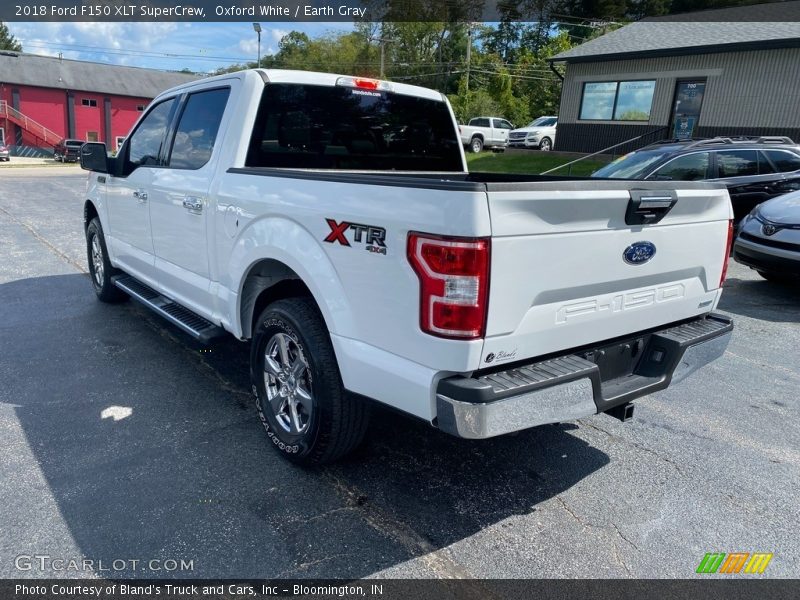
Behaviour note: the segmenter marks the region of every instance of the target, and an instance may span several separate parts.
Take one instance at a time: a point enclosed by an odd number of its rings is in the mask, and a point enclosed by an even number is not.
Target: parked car
[[[742,220],[734,248],[733,256],[736,261],[752,268],[766,279],[781,282],[791,281],[800,282],[800,192],[794,192],[766,201],[758,206]]]
[[[552,150],[555,140],[558,117],[552,116],[542,116],[533,121],[526,126],[522,128],[512,130],[509,134],[509,147],[538,148],[543,151],[548,151]]]
[[[727,190],[703,183],[587,180],[541,176],[468,173],[451,107],[440,92],[411,85],[329,74],[278,70],[249,70],[203,79],[164,92],[152,102],[113,159],[100,142],[81,147],[81,164],[89,173],[83,212],[91,286],[100,301],[113,302],[132,297],[200,341],[228,334],[251,343],[250,374],[257,411],[270,445],[288,459],[304,463],[330,462],[354,449],[364,434],[372,402],[384,403],[458,437],[478,439],[605,412],[624,420],[632,416],[632,400],[673,385],[723,353],[733,330],[730,318],[713,313],[721,293],[731,241],[731,210]],[[675,212],[664,196],[681,201]]]
[[[506,147],[508,140],[508,135],[514,126],[508,121],[504,119],[496,117],[478,117],[470,120],[468,124],[459,126],[459,130],[462,144],[476,154],[485,148],[498,147]]]
[[[598,178],[620,178],[665,181],[692,181],[709,180],[725,184],[730,194],[735,217],[737,223],[757,205],[771,198],[800,189],[800,146],[787,137],[731,138],[719,137],[702,140],[667,140],[655,143],[620,158],[596,171],[592,176]]]
[[[10,151],[9,147],[5,144],[4,143],[0,143],[0,160],[7,161],[11,160],[10,159]]]
[[[86,142],[76,139],[64,139],[54,147],[54,160],[62,162],[74,162],[78,161],[80,156],[79,153],[81,146]]]

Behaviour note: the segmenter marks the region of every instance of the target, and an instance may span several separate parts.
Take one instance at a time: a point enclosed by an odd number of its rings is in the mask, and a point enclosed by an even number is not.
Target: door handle
[[[139,200],[140,202],[144,202],[148,200],[148,195],[146,191],[142,190],[136,190],[133,192],[133,196]]]
[[[186,196],[183,201],[183,206],[188,210],[192,212],[201,212],[203,208],[203,204],[201,198]]]

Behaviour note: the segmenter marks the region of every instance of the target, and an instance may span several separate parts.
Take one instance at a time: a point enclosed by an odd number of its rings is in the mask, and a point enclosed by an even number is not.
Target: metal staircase
[[[65,138],[31,119],[19,111],[10,106],[4,100],[0,102],[0,118],[17,125],[30,134],[40,140],[42,146],[46,146],[53,147]],[[6,135],[8,139],[8,133]]]

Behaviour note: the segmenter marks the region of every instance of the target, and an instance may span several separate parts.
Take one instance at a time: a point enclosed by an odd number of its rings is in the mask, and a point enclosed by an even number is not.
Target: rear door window
[[[759,173],[758,166],[757,154],[755,150],[730,150],[717,152],[717,156],[718,178],[724,178],[756,175]]]
[[[790,172],[800,170],[800,156],[785,150],[765,150],[763,152],[771,161],[779,172]]]
[[[382,91],[364,90],[346,87],[273,83],[265,86],[245,164],[252,167],[308,168],[317,169],[440,171],[463,171],[459,140],[446,102]]]
[[[700,152],[677,157],[657,170],[650,178],[681,181],[691,181],[702,180],[708,178],[709,160],[709,153],[705,152]]]
[[[169,166],[174,168],[189,169],[199,169],[207,163],[211,156],[229,94],[229,88],[223,88],[193,93],[189,95],[179,121],[175,134],[169,160]]]

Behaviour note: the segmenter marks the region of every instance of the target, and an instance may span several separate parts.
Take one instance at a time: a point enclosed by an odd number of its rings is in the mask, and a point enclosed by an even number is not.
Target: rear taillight
[[[440,337],[462,339],[475,339],[484,337],[488,300],[490,240],[485,238],[442,237],[411,233],[408,238],[407,257],[420,281],[420,328],[426,333]]]
[[[728,231],[726,247],[724,256],[723,261],[723,265],[720,278],[719,287],[722,287],[727,275],[727,271],[730,254],[734,236],[734,229],[733,220],[729,220],[729,224]]]

